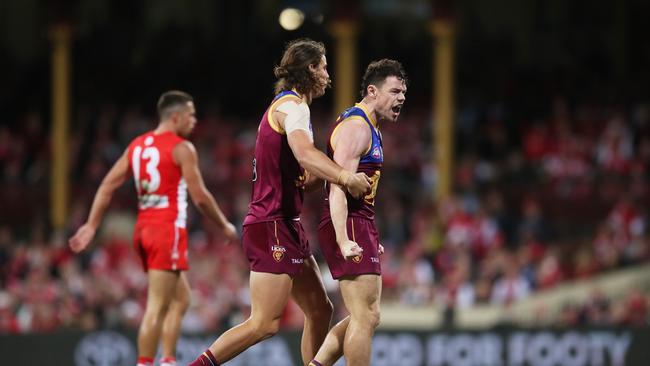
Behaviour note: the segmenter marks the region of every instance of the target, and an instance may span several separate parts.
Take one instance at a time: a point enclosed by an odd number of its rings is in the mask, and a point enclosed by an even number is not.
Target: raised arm
[[[69,245],[72,251],[77,253],[85,249],[91,242],[110,202],[114,191],[121,186],[128,176],[129,171],[128,154],[128,149],[126,149],[104,178],[97,191],[94,197],[89,216],[85,224],[78,229],[74,236],[69,239]]]
[[[183,141],[176,146],[173,151],[174,161],[180,166],[183,178],[184,178],[191,198],[200,213],[206,216],[214,222],[223,232],[229,242],[237,241],[237,233],[233,224],[229,222],[219,207],[213,196],[206,188],[198,166],[198,156],[193,144],[188,141]]]
[[[369,191],[370,187],[370,180],[364,173],[359,173],[355,174],[343,168],[336,164],[323,153],[314,146],[313,141],[309,133],[309,108],[303,103],[299,104],[293,101],[288,101],[279,106],[273,113],[273,117],[283,128],[286,132],[289,145],[299,164],[313,175],[317,177],[333,183],[345,186],[350,193],[355,197],[361,197]]]
[[[332,145],[334,148],[334,161],[345,169],[352,171],[357,171],[360,158],[367,149],[371,141],[371,133],[369,128],[364,121],[356,120],[351,120],[342,123],[332,138]],[[346,221],[348,214],[347,199],[346,195],[342,188],[338,185],[332,184],[330,188],[329,198],[330,212],[332,222],[336,235],[336,240],[345,259],[349,259],[362,253],[362,248],[348,237]]]

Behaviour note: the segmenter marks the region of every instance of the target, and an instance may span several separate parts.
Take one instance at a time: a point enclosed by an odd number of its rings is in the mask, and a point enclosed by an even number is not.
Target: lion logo
[[[287,249],[282,246],[278,245],[273,245],[271,249],[272,249],[272,255],[274,259],[276,262],[280,262],[283,260],[286,250]]]
[[[362,254],[352,257],[352,261],[355,263],[359,264],[361,261],[363,257],[363,255]]]

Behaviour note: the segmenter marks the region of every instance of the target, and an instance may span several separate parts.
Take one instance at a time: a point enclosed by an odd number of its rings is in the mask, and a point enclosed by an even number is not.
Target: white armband
[[[313,136],[310,119],[310,110],[306,103],[303,102],[299,104],[294,101],[287,101],[277,106],[275,110],[286,114],[284,121],[284,129],[287,135],[296,130],[303,130],[307,132],[312,142],[313,142]]]

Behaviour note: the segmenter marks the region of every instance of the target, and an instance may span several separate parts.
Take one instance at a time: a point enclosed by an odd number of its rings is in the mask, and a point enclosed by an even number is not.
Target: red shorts
[[[302,272],[304,260],[311,255],[307,239],[300,221],[294,220],[275,220],[271,221],[254,223],[243,226],[242,243],[244,252],[248,259],[251,271],[270,273],[296,275]]]
[[[338,279],[345,276],[355,276],[363,274],[381,274],[381,268],[379,250],[379,237],[373,220],[364,219],[355,217],[348,217],[347,222],[348,237],[357,243],[363,250],[362,254],[350,260],[345,260],[341,253],[336,240],[336,234],[331,219],[323,220],[319,226],[318,231],[319,243],[333,278]]]
[[[187,247],[188,249],[186,229],[177,227],[174,223],[167,223],[137,222],[135,226],[134,235],[134,246],[141,259],[145,271],[150,269],[165,270],[188,270]]]

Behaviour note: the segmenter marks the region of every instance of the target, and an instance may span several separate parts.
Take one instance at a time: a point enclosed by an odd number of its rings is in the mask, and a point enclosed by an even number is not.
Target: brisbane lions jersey
[[[289,146],[286,133],[277,122],[273,120],[271,112],[275,106],[290,100],[300,98],[295,91],[283,91],[277,95],[261,119],[258,131],[253,162],[253,173],[252,196],[247,215],[244,220],[244,225],[260,222],[276,220],[297,219],[301,212],[304,193],[301,182],[304,182],[304,170],[299,164]]]
[[[331,144],[332,137],[339,126],[347,121],[358,119],[363,120],[369,127],[371,131],[371,141],[367,150],[361,158],[356,172],[364,172],[371,180],[371,192],[361,199],[356,199],[346,192],[348,207],[348,217],[358,217],[373,220],[375,215],[374,203],[383,163],[383,155],[381,134],[365,109],[361,104],[357,104],[353,107],[349,108],[338,117],[331,131],[327,152],[329,158],[333,160],[334,150]],[[322,218],[322,220],[330,220],[329,195],[330,186],[328,182],[326,189],[325,203]]]
[[[155,222],[174,223],[178,227],[185,228],[187,215],[187,187],[180,168],[174,161],[172,153],[176,145],[185,140],[172,132],[156,134],[151,131],[133,139],[128,148],[129,165],[133,174],[138,200],[138,222]]]

